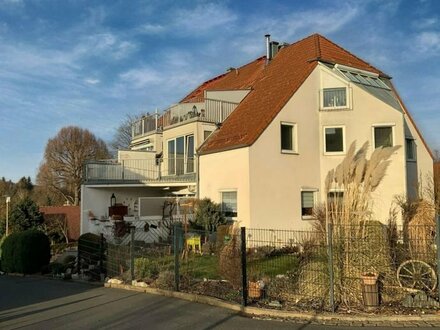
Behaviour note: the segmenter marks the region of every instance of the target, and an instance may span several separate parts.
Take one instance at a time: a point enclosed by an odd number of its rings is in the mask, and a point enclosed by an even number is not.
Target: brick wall
[[[80,233],[80,206],[44,206],[40,208],[40,212],[44,215],[63,215],[67,218],[68,232],[69,240],[78,240]]]

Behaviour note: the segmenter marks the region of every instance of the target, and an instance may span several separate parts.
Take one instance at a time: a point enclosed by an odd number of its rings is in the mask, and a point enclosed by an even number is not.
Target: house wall
[[[405,125],[405,137],[414,139],[414,142],[416,150],[416,161],[408,160],[406,161],[407,169],[407,185],[408,197],[411,199],[416,199],[419,197],[419,193],[423,195],[424,198],[433,198],[426,193],[426,189],[429,184],[429,182],[433,180],[433,160],[428,150],[424,144],[420,135],[407,115],[404,115]]]
[[[43,206],[38,209],[43,215],[46,222],[46,215],[61,215],[65,217],[67,224],[67,235],[69,239],[75,241],[79,239],[80,233],[80,206],[75,206],[70,205],[68,206]]]
[[[158,153],[162,152],[162,133],[155,133],[147,135],[137,138],[133,139],[131,145],[131,150],[135,151],[138,150],[145,150],[146,147],[152,146],[154,152]],[[147,142],[148,139],[148,144]]]
[[[110,205],[110,200],[113,193],[115,194],[117,204],[118,202],[128,206],[128,215],[135,215],[135,203],[139,197],[164,197],[168,192],[160,188],[144,187],[92,187],[83,185],[81,189],[81,233],[93,232],[94,221],[89,220],[89,210],[97,219],[108,218],[108,208]]]
[[[343,159],[345,155],[324,155],[324,126],[332,126],[345,125],[345,150],[347,151],[352,142],[356,141],[357,149],[361,147],[364,142],[368,141],[370,145],[369,150],[369,157],[373,151],[373,125],[382,124],[389,124],[393,126],[394,144],[402,147],[390,158],[391,162],[385,177],[379,187],[373,193],[374,212],[373,217],[383,222],[387,221],[390,209],[393,205],[394,198],[398,195],[406,194],[406,166],[404,145],[405,141],[404,134],[404,122],[403,113],[378,99],[363,89],[354,84],[346,82],[342,84],[348,86],[351,93],[352,105],[353,110],[331,110],[319,112],[320,118],[319,127],[320,140],[321,186],[321,198],[325,197],[323,192],[325,179],[328,171],[336,167]],[[342,81],[327,68],[321,67],[321,88],[340,86]]]
[[[318,103],[319,70],[315,70],[287,103],[254,144],[250,148],[250,226],[256,228],[293,229],[302,229],[309,226],[311,220],[301,220],[301,189],[320,189],[320,167],[319,146]],[[280,128],[281,122],[289,122],[297,124],[297,140],[298,154],[286,154],[281,152]]]
[[[221,191],[229,191],[233,190],[237,191],[237,216],[236,220],[240,226],[249,226],[251,222],[250,206],[249,173],[250,164],[249,163],[249,148],[242,148],[213,154],[202,155],[199,159],[200,172],[199,197],[202,198],[208,197],[217,203],[221,203]]]
[[[231,102],[240,103],[244,98],[250,91],[251,90],[229,90],[223,91],[215,90],[211,90],[209,91],[205,91],[205,98]]]
[[[151,151],[125,151],[119,150],[118,153],[118,161],[127,160],[154,160],[155,158],[155,152]]]

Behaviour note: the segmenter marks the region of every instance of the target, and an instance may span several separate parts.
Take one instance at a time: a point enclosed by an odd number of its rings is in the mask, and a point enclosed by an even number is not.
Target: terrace
[[[238,105],[238,103],[205,98],[200,98],[198,99],[194,99],[189,102],[180,103],[172,106],[167,109],[161,114],[148,115],[133,123],[132,128],[132,137],[133,139],[156,132],[160,132],[167,129],[187,123],[197,121],[215,123],[222,123],[235,109]]]
[[[93,161],[85,163],[84,176],[84,182],[88,184],[130,183],[195,183],[196,179],[196,163],[193,158],[186,158],[177,156],[177,157],[166,159],[162,158],[158,159],[143,159],[113,160]]]

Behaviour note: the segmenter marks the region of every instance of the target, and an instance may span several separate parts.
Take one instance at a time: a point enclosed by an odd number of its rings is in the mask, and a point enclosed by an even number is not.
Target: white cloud
[[[439,56],[440,48],[440,32],[434,31],[427,31],[421,33],[416,36],[415,40],[415,44],[417,48],[418,51],[423,54],[430,56],[430,55]]]
[[[184,9],[176,10],[171,16],[173,19],[173,29],[178,33],[184,32],[186,33],[205,34],[209,32],[213,29],[221,26],[226,29],[229,23],[230,24],[237,20],[237,16],[233,12],[223,5],[211,3],[198,4],[195,8],[189,9]]]
[[[80,38],[73,51],[76,57],[85,57],[100,56],[104,55],[107,57],[111,57],[117,60],[123,59],[130,55],[133,51],[137,49],[137,45],[130,41],[124,40],[120,40],[120,38],[114,34],[110,33],[100,33]]]
[[[99,81],[101,80],[92,78],[88,78],[84,80],[87,83],[92,85],[96,85],[97,84],[101,82]]]
[[[436,26],[439,24],[439,20],[438,17],[428,17],[424,18],[421,18],[416,21],[413,22],[412,25],[415,28],[421,30],[431,28]]]
[[[120,73],[120,78],[122,82],[126,82],[135,88],[140,89],[145,88],[149,85],[157,85],[162,83],[166,77],[162,75],[156,70],[152,68],[148,67],[138,67],[140,68],[135,68],[121,74]]]
[[[158,24],[153,24],[147,23],[140,26],[136,29],[136,32],[140,34],[157,34],[166,31],[166,27],[162,25]]]

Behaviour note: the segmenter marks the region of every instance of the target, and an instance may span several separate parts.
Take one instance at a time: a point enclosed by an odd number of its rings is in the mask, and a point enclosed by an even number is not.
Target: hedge
[[[100,254],[104,251],[101,251],[101,237],[92,233],[85,233],[80,236],[78,240],[78,250],[79,260],[84,260],[88,264],[97,264],[100,259]]]
[[[5,240],[2,246],[2,255],[1,266],[3,271],[8,272],[14,272],[26,274],[31,274],[41,271],[42,267],[47,266],[50,260],[50,242],[47,236],[43,233],[37,230],[26,230],[26,231],[10,234]]]

